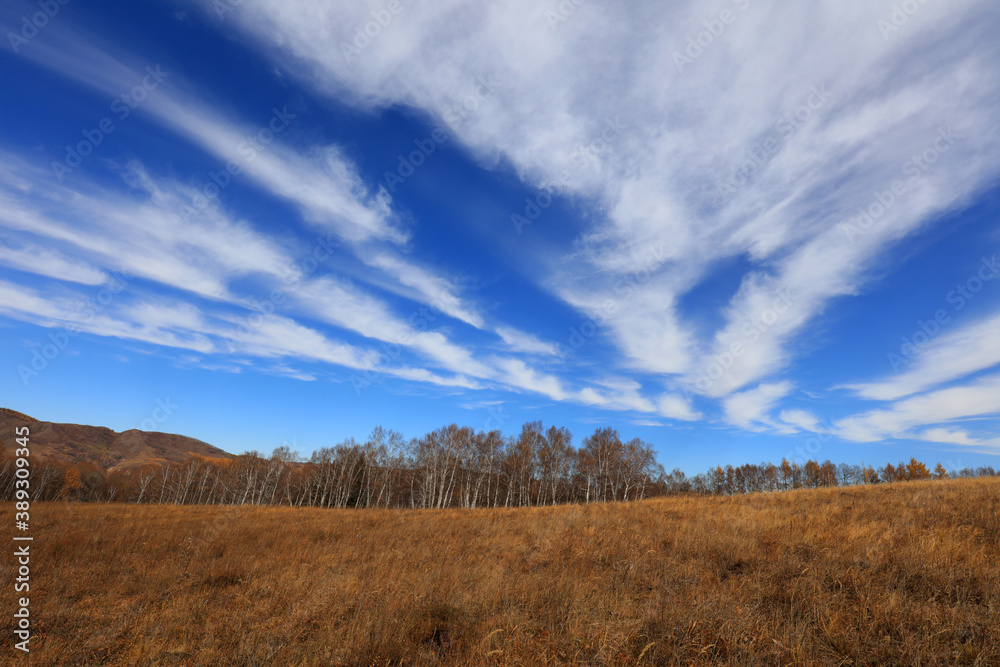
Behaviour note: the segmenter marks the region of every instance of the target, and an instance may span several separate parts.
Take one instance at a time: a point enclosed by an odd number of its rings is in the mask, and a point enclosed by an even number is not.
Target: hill
[[[684,496],[640,501],[509,509],[384,510],[53,503],[32,506],[34,544],[44,544],[43,567],[32,571],[32,617],[39,623],[32,656],[48,665],[544,665],[999,665],[1000,653],[1000,478],[898,483],[730,496]],[[8,615],[1,630],[11,637],[14,619]]]
[[[14,429],[19,426],[28,425],[31,431],[30,438],[32,456],[70,463],[88,463],[110,471],[119,471],[155,463],[182,462],[194,455],[212,459],[221,458],[234,458],[229,453],[196,439],[179,435],[133,429],[118,433],[108,428],[85,425],[45,422],[7,408],[0,408],[0,441],[8,451],[12,450]]]

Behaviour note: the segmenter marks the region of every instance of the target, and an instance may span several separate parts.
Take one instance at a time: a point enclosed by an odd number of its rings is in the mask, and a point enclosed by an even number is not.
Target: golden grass
[[[847,665],[1000,665],[1000,480],[992,478],[801,491],[729,497],[680,497],[630,503],[501,510],[346,510],[55,504],[33,506],[32,612],[38,635],[32,642],[33,665],[388,665],[392,664],[523,665],[562,664]]]

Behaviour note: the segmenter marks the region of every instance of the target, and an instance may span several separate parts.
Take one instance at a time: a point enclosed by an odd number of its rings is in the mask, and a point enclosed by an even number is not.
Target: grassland
[[[849,665],[1000,665],[1000,479],[908,483],[727,497],[678,497],[629,503],[502,510],[342,510],[150,506],[51,503],[34,506],[32,608],[38,635],[32,642],[31,664],[60,665],[525,665],[558,664]],[[5,637],[13,634],[9,614],[5,614]]]

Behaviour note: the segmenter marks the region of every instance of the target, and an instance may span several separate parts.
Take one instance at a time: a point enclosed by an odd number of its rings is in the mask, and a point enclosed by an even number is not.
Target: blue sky
[[[817,2],[777,9],[751,0],[661,3],[539,2],[219,0],[138,3],[70,2],[6,2],[0,13],[5,45],[0,57],[0,324],[3,405],[43,419],[183,433],[235,452],[289,445],[304,454],[383,425],[413,437],[450,422],[514,433],[528,419],[568,426],[578,441],[601,424],[654,443],[663,465],[698,473],[713,464],[809,457],[875,465],[913,456],[955,467],[996,464],[1000,446],[1000,56],[1000,8],[985,0],[932,3]]]

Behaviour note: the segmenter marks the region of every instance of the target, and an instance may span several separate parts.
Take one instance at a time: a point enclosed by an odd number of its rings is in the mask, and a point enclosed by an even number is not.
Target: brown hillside
[[[31,456],[73,463],[88,463],[109,470],[122,470],[155,463],[182,462],[193,456],[230,459],[233,455],[197,439],[174,434],[129,430],[119,433],[108,428],[84,425],[44,422],[12,410],[0,407],[0,441],[7,450],[13,449],[15,428],[26,425],[30,427]]]

